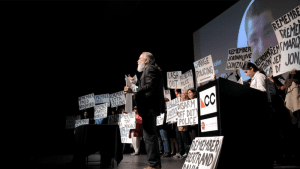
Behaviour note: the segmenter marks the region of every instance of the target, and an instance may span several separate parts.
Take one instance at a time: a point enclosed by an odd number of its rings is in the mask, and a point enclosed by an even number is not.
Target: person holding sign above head
[[[147,169],[161,169],[161,161],[159,152],[158,141],[156,130],[157,130],[156,123],[156,119],[159,114],[165,110],[164,91],[164,84],[163,77],[160,71],[155,64],[155,58],[151,53],[147,52],[143,52],[140,56],[138,61],[138,71],[143,72],[140,77],[137,83],[138,88],[136,88],[133,92],[131,87],[125,86],[124,89],[125,94],[130,93],[135,93],[135,99],[138,111],[140,115],[143,119],[143,132],[145,144],[147,155],[147,159],[150,165]],[[134,84],[134,78],[129,77],[130,82]]]

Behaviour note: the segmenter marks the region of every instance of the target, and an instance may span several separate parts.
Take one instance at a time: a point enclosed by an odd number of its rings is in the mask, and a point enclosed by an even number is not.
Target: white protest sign
[[[119,122],[120,127],[125,127],[127,129],[136,129],[136,123],[135,112],[131,112],[133,113],[124,113],[120,114],[120,124]]]
[[[179,89],[181,88],[180,83],[180,79],[181,71],[174,71],[172,72],[167,72],[167,87],[170,89],[175,89],[177,87]]]
[[[79,104],[79,110],[82,110],[86,108],[85,105],[86,104],[85,101],[86,103],[85,96],[82,96],[78,98]]]
[[[230,49],[228,51],[228,55],[227,64],[225,70],[235,70],[235,68],[242,69],[246,61],[251,61],[253,48],[251,47],[244,47],[240,48],[236,48]]]
[[[177,104],[178,110],[178,118],[177,125],[180,126],[184,126],[198,124],[198,107],[197,98],[194,99],[185,101],[183,101]]]
[[[157,121],[156,119],[157,123],[156,125],[158,126],[163,125],[165,113],[161,113],[158,117],[157,115]]]
[[[216,87],[214,86],[212,87],[207,89],[200,92],[199,91],[200,100],[199,98],[200,104],[200,116],[201,116],[212,113],[217,112],[217,104]]]
[[[278,19],[271,23],[279,44],[281,52],[281,58],[280,71],[284,73],[294,69],[300,70],[300,49],[299,51],[300,43],[300,11],[300,5],[290,11],[289,12]]]
[[[95,100],[95,104],[106,103],[107,107],[111,106],[110,105],[110,103],[109,94],[102,94],[100,95],[96,95],[94,96]]]
[[[95,105],[94,93],[90,94],[89,94],[85,96],[86,104],[85,103],[86,107],[87,108],[94,107]]]
[[[95,105],[94,110],[94,119],[106,118],[107,116],[107,104],[105,103],[103,104]]]
[[[272,60],[270,48],[268,48],[262,55],[255,60],[255,63],[258,68],[262,70],[266,73],[268,69],[268,68],[271,64],[271,58]]]
[[[180,98],[176,98],[168,102],[167,103],[167,117],[166,122],[171,122],[172,124],[175,120],[176,122],[178,117],[177,114],[177,105],[180,101]]]
[[[209,55],[195,62],[194,63],[196,79],[197,79],[197,83],[202,83],[213,79],[215,74],[214,69],[213,61],[211,55]]]
[[[130,93],[127,93],[125,96],[125,101],[126,99],[125,104],[125,112],[129,113],[132,112],[132,95],[134,94]],[[131,83],[126,75],[125,76],[126,82],[126,86],[131,87],[132,87],[132,83]]]
[[[124,91],[119,91],[121,92],[117,92],[109,95],[110,100],[111,104],[111,107],[116,107],[117,105],[121,106],[119,105],[124,105],[125,103],[125,98]]]
[[[270,49],[272,52],[272,64],[271,62],[272,67],[272,71],[273,77],[277,76],[283,73],[283,71],[282,73],[280,69],[281,61],[281,53],[279,45],[277,45],[273,47],[270,47]]]
[[[201,132],[216,131],[218,130],[218,124],[217,117],[214,117],[210,118],[201,120]]]
[[[89,124],[89,119],[83,119],[79,120],[76,120],[75,123],[75,128],[81,126],[82,125]]]
[[[165,90],[164,88],[164,98],[168,98],[170,102],[171,98],[170,90]]]
[[[188,90],[190,88],[194,88],[193,75],[193,74],[192,70],[190,70],[186,72],[180,76],[180,84],[182,92],[184,90]]]
[[[132,143],[132,138],[129,138],[130,129],[123,127],[122,128],[119,124],[121,138],[121,142],[124,143]]]
[[[76,120],[80,120],[81,119],[80,115],[76,115],[78,116],[66,116],[66,129],[74,129],[75,127],[75,122]]]
[[[189,151],[189,153],[186,159],[182,168],[183,169],[216,169],[216,166],[218,162],[222,145],[224,137],[225,136],[217,136],[213,137],[196,137],[193,141]]]

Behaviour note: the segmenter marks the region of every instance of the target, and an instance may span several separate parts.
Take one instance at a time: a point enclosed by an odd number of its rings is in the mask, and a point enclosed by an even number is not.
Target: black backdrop
[[[3,63],[9,78],[8,82],[12,82],[9,89],[12,97],[11,102],[16,101],[7,114],[14,123],[13,129],[9,130],[13,140],[17,142],[14,147],[21,158],[17,160],[22,164],[31,156],[70,152],[72,147],[72,130],[65,130],[65,116],[83,114],[78,108],[78,97],[92,93],[96,94],[113,93],[123,90],[125,74],[136,74],[138,56],[144,51],[148,51],[154,54],[156,61],[163,71],[166,79],[166,71],[176,71],[181,70],[183,73],[193,68],[194,55],[193,50],[193,32],[197,30],[237,2],[238,1],[166,1],[162,2],[142,1],[121,2],[107,1],[88,1],[40,2],[34,1],[28,2],[14,1],[12,2],[5,2],[0,6],[3,19],[2,23],[4,28],[2,32],[5,36],[3,50],[7,50],[9,61]],[[88,112],[93,112],[92,107]]]

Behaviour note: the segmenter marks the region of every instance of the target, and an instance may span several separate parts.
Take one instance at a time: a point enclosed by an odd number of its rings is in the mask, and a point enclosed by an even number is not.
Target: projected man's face
[[[252,61],[255,61],[258,57],[262,55],[265,50],[271,46],[274,46],[278,44],[275,33],[271,26],[271,22],[275,20],[272,16],[270,11],[266,11],[264,12],[263,12],[257,16],[255,16],[248,20],[247,33],[248,31],[247,38],[247,42],[248,46],[252,46],[253,48],[253,56]]]

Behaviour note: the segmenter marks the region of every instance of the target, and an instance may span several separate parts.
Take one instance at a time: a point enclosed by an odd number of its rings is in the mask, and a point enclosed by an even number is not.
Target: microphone
[[[226,79],[228,79],[233,73],[232,71],[227,77]]]

